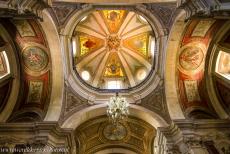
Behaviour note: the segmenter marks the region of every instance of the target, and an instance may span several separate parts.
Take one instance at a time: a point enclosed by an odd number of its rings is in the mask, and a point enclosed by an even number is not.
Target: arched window
[[[216,69],[215,71],[223,77],[229,80],[230,80],[230,53],[229,53],[225,51],[219,51],[218,56],[216,62]]]
[[[10,70],[9,61],[7,56],[6,51],[0,51],[0,80],[7,76],[9,73],[10,75]]]

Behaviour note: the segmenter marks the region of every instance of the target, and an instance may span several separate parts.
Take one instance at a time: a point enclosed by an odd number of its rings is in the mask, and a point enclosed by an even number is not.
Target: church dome
[[[83,83],[90,87],[93,87],[99,89],[127,89],[136,87],[146,80],[153,70],[155,45],[155,35],[148,21],[142,16],[132,11],[124,10],[95,10],[83,17],[74,29],[72,37],[72,51],[74,66],[77,75]]]

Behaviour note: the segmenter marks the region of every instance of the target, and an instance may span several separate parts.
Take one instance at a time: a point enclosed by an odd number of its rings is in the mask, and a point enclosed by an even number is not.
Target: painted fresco
[[[118,124],[118,126],[116,126],[116,129],[113,124],[107,124],[103,130],[103,134],[106,139],[114,141],[118,141],[121,140],[126,137],[127,133],[127,131],[125,127],[121,124]]]
[[[198,90],[197,81],[195,80],[185,80],[184,83],[186,94],[188,101],[189,102],[200,101],[200,98]]]
[[[142,34],[136,35],[126,39],[123,41],[123,45],[127,48],[140,54],[146,57],[148,54],[149,38],[149,33],[144,33]]]
[[[140,83],[135,77],[136,73],[139,68],[145,68],[144,70],[147,75],[150,72],[153,59],[154,56],[150,55],[150,33],[152,38],[154,36],[151,27],[148,23],[143,17],[141,19],[139,14],[137,14],[133,11],[121,10],[98,10],[90,13],[86,16],[81,19],[78,25],[75,27],[72,38],[73,42],[73,46],[74,64],[79,75],[80,73],[85,70],[90,72],[91,78],[94,80],[84,80],[88,85],[92,85],[95,87],[101,87],[106,89],[105,84],[100,81],[104,81],[103,77],[110,77],[111,80],[115,80],[120,77],[124,78],[122,85],[124,85],[123,89],[129,88],[131,82],[133,87],[134,86]],[[98,69],[102,75],[97,75]],[[134,79],[134,81],[128,81]]]
[[[207,49],[209,45],[210,41],[215,33],[223,23],[220,21],[218,22],[214,20],[198,20],[196,19],[191,21],[185,30],[186,31],[182,39],[180,50],[178,56],[178,83],[180,99],[180,102],[183,107],[184,111],[190,111],[194,110],[194,107],[203,111],[208,111],[207,114],[209,114],[209,111],[213,109],[209,107],[207,100],[203,99],[206,97],[206,93],[202,92],[205,90],[204,83],[205,83],[204,78],[204,70],[205,70],[204,66]]]
[[[199,21],[199,22],[193,31],[192,36],[195,37],[193,36],[203,37],[205,36],[207,32],[213,24],[214,24],[215,20],[201,20],[203,21]]]
[[[115,53],[109,55],[111,56],[109,57],[107,62],[106,65],[104,73],[104,77],[124,77],[124,73],[123,71],[121,62],[117,54]]]
[[[107,26],[109,29],[110,33],[117,33],[127,14],[128,13],[124,10],[102,10],[104,11],[100,11],[101,15],[102,15],[104,20],[107,25]]]
[[[28,95],[27,102],[40,103],[42,95],[43,89],[43,81],[29,81],[29,91]]]
[[[51,68],[49,64],[50,63],[49,50],[41,28],[36,20],[24,20],[19,19],[13,20],[8,21],[8,20],[2,23],[3,25],[12,37],[17,45],[19,50],[18,50],[20,57],[20,61],[24,64],[21,68],[22,79],[24,80],[22,87],[23,87],[20,92],[21,98],[17,103],[19,103],[15,107],[11,117],[17,116],[13,118],[16,120],[20,113],[29,111],[39,113],[40,119],[41,120],[46,112],[46,104],[49,103],[49,98],[51,87]]]
[[[26,67],[33,71],[40,71],[46,68],[48,64],[48,56],[44,50],[40,48],[35,46],[30,46],[32,47],[27,47],[23,52],[23,57],[24,63]]]
[[[32,28],[28,22],[26,21],[28,20],[13,20],[14,25],[16,26],[17,30],[20,34],[22,37],[27,37],[31,36],[29,37],[33,36],[31,37],[35,36],[35,34]]]
[[[180,54],[179,58],[179,62],[182,68],[186,70],[194,70],[198,68],[201,64],[203,61],[204,55],[202,49],[195,46],[193,47],[188,47],[183,50]]]
[[[98,38],[85,34],[80,34],[79,36],[80,52],[80,56],[84,56],[86,54],[90,52],[92,52],[104,46],[104,40]]]

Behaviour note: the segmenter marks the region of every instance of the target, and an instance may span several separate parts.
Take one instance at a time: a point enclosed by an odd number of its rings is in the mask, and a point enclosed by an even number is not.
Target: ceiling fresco
[[[95,11],[82,18],[73,31],[72,41],[74,61],[74,65],[80,77],[88,84],[101,89],[127,89],[135,86],[144,81],[150,72],[153,64],[155,43],[154,32],[146,19],[140,15],[130,11],[124,10],[98,10],[100,11]],[[119,86],[115,85],[111,87],[109,82],[116,82]]]
[[[116,127],[113,124],[109,123],[107,116],[100,116],[85,122],[78,127],[75,131],[75,140],[78,145],[80,145],[77,152],[78,153],[90,154],[101,153],[104,149],[120,147],[121,148],[128,149],[133,152],[139,154],[152,154],[152,143],[155,138],[156,134],[156,130],[152,126],[145,122],[139,119],[132,117],[127,118],[123,123],[119,123]]]
[[[18,47],[18,53],[20,59],[21,65],[20,63],[21,74],[20,95],[16,105],[8,121],[41,121],[44,117],[48,107],[50,99],[51,83],[51,62],[49,49],[44,35],[42,30],[38,22],[34,20],[26,20],[16,19],[14,20],[4,20],[2,23],[4,27],[13,39],[13,40]],[[1,60],[0,62],[0,70],[1,68]]]
[[[209,101],[205,98],[207,98],[204,85],[205,85],[204,79],[205,75],[204,76],[205,66],[205,60],[207,56],[207,50],[211,40],[213,36],[218,30],[225,21],[218,21],[211,19],[207,20],[194,20],[190,23],[184,36],[182,39],[181,46],[179,50],[178,61],[178,85],[179,89],[180,101],[182,107],[185,112],[186,116],[190,117],[195,116],[191,113],[194,112],[198,113],[198,112],[202,113],[202,118],[208,118],[216,116],[213,110],[209,105]],[[198,118],[200,117],[195,117]]]

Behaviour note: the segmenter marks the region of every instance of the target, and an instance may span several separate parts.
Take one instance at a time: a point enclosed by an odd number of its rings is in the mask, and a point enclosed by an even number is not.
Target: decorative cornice
[[[42,10],[46,8],[48,8],[51,3],[50,0],[32,0],[34,1],[28,0],[7,0],[3,1],[0,1],[0,9],[1,9],[0,13],[0,17],[4,17],[21,18],[37,18],[42,19]]]
[[[178,0],[177,3],[178,7],[184,9],[186,12],[186,19],[195,18],[209,17],[224,18],[228,18],[229,20],[230,13],[229,9],[230,5],[230,3],[221,3],[220,1],[216,0]]]
[[[0,145],[4,145],[11,146],[12,148],[16,145],[23,145],[27,146],[27,145],[39,147],[46,145],[52,147],[58,148],[62,148],[64,147],[69,149],[70,151],[74,147],[73,142],[74,140],[73,133],[72,129],[68,129],[60,128],[58,124],[54,122],[40,122],[38,123],[0,123]]]
[[[179,150],[183,153],[185,153],[189,151],[189,149],[196,148],[207,148],[207,143],[213,142],[224,141],[222,140],[229,141],[230,139],[230,121],[228,120],[223,120],[217,119],[219,120],[194,120],[196,121],[190,120],[174,120],[170,127],[164,128],[158,128],[159,135],[157,136],[163,136],[166,144],[166,149],[169,149],[182,146],[185,147]]]

